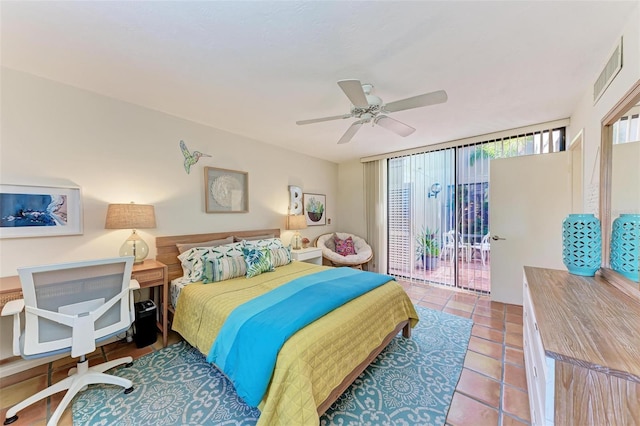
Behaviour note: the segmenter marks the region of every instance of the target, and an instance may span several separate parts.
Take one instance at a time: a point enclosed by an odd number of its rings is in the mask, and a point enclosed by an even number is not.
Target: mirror
[[[600,218],[602,229],[602,268],[609,268],[609,261],[612,221],[622,213],[640,213],[640,194],[638,172],[638,164],[640,160],[640,136],[637,132],[631,131],[627,132],[627,127],[633,120],[628,119],[624,126],[614,125],[621,117],[636,115],[640,109],[640,79],[633,86],[603,119],[602,124],[600,182]],[[635,142],[614,145],[614,140],[618,140],[623,132],[627,135],[622,137],[635,139]],[[614,127],[617,132],[614,136]]]

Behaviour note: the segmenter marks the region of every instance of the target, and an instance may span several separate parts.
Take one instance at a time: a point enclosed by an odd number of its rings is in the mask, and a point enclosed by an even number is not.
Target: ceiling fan
[[[413,133],[416,129],[389,116],[390,113],[447,102],[447,95],[445,91],[441,90],[404,99],[384,104],[381,98],[372,94],[373,84],[362,84],[358,79],[338,80],[338,84],[352,104],[351,113],[321,118],[297,121],[296,124],[303,125],[340,119],[357,118],[338,141],[338,145],[349,142],[354,136],[363,124],[369,123],[376,124],[401,136],[405,137]]]

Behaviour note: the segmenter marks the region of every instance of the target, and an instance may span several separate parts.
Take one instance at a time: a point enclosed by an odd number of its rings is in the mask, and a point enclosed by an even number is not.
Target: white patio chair
[[[490,237],[490,233],[488,233],[481,239],[481,243],[473,244],[472,247],[474,250],[478,250],[480,253],[483,266],[486,265],[486,260],[488,259],[488,255],[490,251],[490,243],[489,239]]]

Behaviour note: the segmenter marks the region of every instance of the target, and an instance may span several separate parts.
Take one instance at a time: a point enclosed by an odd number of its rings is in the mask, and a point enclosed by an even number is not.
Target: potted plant
[[[438,265],[438,261],[440,254],[440,245],[438,235],[438,231],[433,231],[424,226],[422,232],[416,236],[416,260],[421,261],[424,269],[431,270],[437,269]]]

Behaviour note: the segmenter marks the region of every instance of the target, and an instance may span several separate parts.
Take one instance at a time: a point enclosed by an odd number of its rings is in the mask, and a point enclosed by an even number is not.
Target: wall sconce
[[[147,256],[149,251],[148,244],[136,233],[136,229],[147,229],[156,227],[155,213],[153,205],[134,204],[133,202],[129,204],[109,204],[107,212],[105,229],[132,229],[132,233],[126,241],[122,245],[119,252],[119,256],[134,256],[134,263],[142,263]]]
[[[441,191],[441,185],[438,183],[433,183],[428,194],[428,198],[437,198],[437,196]]]

